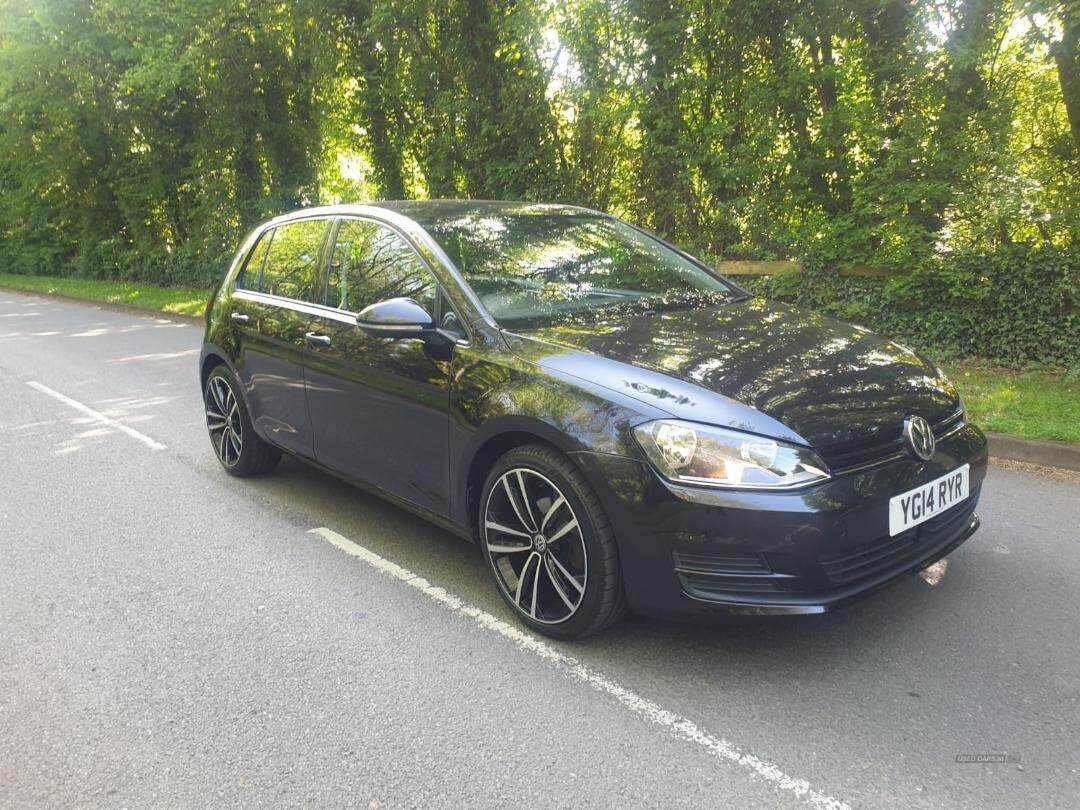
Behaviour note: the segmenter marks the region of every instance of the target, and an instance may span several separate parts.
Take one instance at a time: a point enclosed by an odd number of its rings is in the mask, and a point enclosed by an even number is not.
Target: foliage
[[[1009,258],[1033,248],[1076,250],[1080,223],[1080,7],[1075,0],[634,0],[295,0],[267,3],[250,0],[0,0],[0,263],[6,271],[205,285],[217,277],[246,228],[267,216],[303,205],[378,197],[493,197],[578,203],[626,216],[703,255],[733,258],[795,258],[832,265],[863,264],[914,274],[889,293],[954,287],[934,273],[997,252]],[[953,348],[964,341],[947,330],[940,336]]]
[[[320,78],[327,69],[317,63],[323,50],[314,17],[300,5],[253,5],[202,0],[150,5],[122,0],[5,1],[0,9],[0,203],[0,260],[14,272],[77,272],[81,275],[205,282],[247,227],[270,214],[317,200]]]
[[[905,276],[889,279],[842,276],[818,263],[808,262],[805,271],[739,281],[742,285],[768,297],[815,308],[838,319],[855,322],[940,357],[980,355],[1015,364],[1034,362],[1056,367],[1080,368],[1080,254],[1055,247],[1033,248],[1014,246],[986,254],[966,254],[945,258]]]

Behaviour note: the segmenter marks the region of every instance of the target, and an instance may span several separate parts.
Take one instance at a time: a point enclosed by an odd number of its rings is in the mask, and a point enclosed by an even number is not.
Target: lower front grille
[[[920,529],[916,527],[893,537],[882,543],[868,544],[840,554],[820,556],[819,561],[829,581],[834,584],[844,584],[877,573],[910,556],[916,547]]]
[[[679,577],[684,591],[691,595],[706,598],[738,594],[772,592],[779,590],[778,586],[771,578],[765,577],[754,578],[744,577],[722,577],[679,573]]]
[[[935,547],[944,545],[970,520],[978,498],[979,490],[977,486],[968,499],[918,526],[890,538],[819,556],[819,562],[828,580],[835,585],[842,585],[861,579],[874,577],[891,569],[899,569],[932,551]]]
[[[777,580],[786,578],[773,572],[760,554],[726,554],[710,551],[690,550],[672,551],[674,567],[684,591],[693,596],[708,598],[727,594],[768,592],[778,590]]]
[[[676,571],[712,575],[768,574],[772,572],[760,554],[725,554],[708,551],[697,551],[675,550],[672,555]]]

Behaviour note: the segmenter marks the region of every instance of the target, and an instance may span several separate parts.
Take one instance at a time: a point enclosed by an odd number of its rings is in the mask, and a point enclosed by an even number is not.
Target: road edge
[[[173,313],[153,308],[135,306],[68,295],[61,293],[55,293],[11,287],[0,284],[0,291],[41,298],[51,298],[96,308],[147,317],[156,317],[189,324],[202,324],[204,319],[200,316]]]
[[[987,432],[989,456],[1043,466],[1076,471],[1080,471],[1080,444],[1074,444],[1030,439]]]

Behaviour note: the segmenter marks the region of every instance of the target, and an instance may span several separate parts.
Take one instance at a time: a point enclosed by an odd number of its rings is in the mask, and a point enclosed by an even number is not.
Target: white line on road
[[[63,394],[35,381],[26,381],[28,386],[61,402],[102,424],[107,425],[139,441],[154,450],[166,450],[166,445],[160,443],[146,435],[99,412]]]
[[[512,641],[522,650],[533,653],[563,672],[616,699],[631,711],[658,725],[673,731],[685,740],[703,748],[718,759],[730,761],[748,770],[754,776],[763,779],[823,810],[850,810],[846,803],[811,788],[808,782],[785,774],[778,766],[746,753],[725,739],[712,735],[687,718],[665,709],[654,702],[622,686],[574,658],[555,649],[540,639],[470,604],[395,563],[327,528],[322,527],[310,530],[344,552],[360,559],[372,567],[415,588],[447,609],[470,617],[479,625]]]

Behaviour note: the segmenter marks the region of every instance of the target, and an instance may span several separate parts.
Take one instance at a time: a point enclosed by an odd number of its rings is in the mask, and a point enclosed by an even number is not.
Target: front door
[[[437,286],[429,271],[403,237],[383,224],[361,219],[341,219],[330,254],[324,301],[329,310],[312,318],[305,369],[309,405],[315,433],[315,456],[320,463],[440,514],[448,514],[448,424],[450,352],[433,348],[420,339],[387,339],[368,336],[355,325],[355,314],[369,304],[395,297],[411,297],[434,314]]]
[[[273,443],[293,452],[309,457],[313,456],[313,435],[304,386],[303,357],[310,317],[311,303],[318,285],[319,255],[330,221],[326,219],[309,219],[281,225],[262,236],[237,282],[230,319],[236,345],[237,369],[256,431]]]

